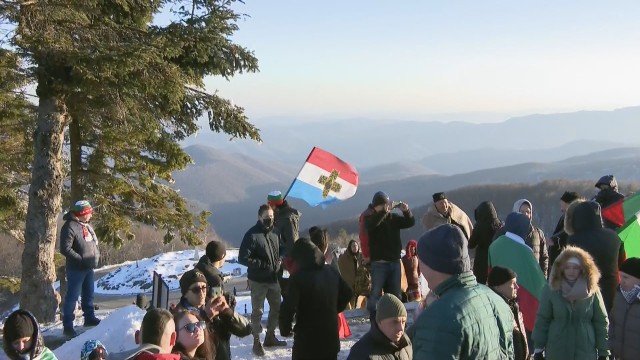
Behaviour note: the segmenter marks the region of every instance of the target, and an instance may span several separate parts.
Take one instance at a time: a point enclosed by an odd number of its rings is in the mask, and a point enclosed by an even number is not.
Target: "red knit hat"
[[[75,216],[83,216],[92,213],[93,211],[91,204],[86,200],[80,200],[75,203],[72,208],[71,211]]]

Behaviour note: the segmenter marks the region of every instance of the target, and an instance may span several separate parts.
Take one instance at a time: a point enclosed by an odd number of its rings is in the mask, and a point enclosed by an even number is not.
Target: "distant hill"
[[[260,129],[263,143],[259,144],[246,140],[229,141],[228,136],[217,134],[204,130],[197,137],[186,139],[185,144],[204,144],[232,152],[270,161],[276,159],[280,162],[298,166],[313,146],[318,146],[339,156],[359,168],[370,167],[388,163],[419,161],[431,155],[488,149],[503,150],[531,150],[552,149],[576,141],[596,141],[604,144],[609,143],[612,147],[635,146],[640,132],[640,107],[629,107],[612,111],[585,111],[557,114],[538,114],[513,118],[501,123],[474,124],[456,121],[446,123],[433,121],[429,122],[360,119],[332,120],[311,123],[307,122],[275,122]],[[427,168],[444,173],[456,173],[460,171],[443,171],[432,167],[430,163],[423,163]],[[512,164],[511,162],[489,164],[484,167],[491,167]],[[530,159],[544,161],[559,160],[556,158]],[[604,149],[599,147],[586,151],[591,152]],[[466,168],[461,171],[477,170],[479,168]],[[571,156],[579,154],[574,152],[565,156]]]

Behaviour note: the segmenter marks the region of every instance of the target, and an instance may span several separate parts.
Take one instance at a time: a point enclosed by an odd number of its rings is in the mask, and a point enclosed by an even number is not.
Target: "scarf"
[[[577,300],[586,299],[589,295],[589,290],[587,284],[586,279],[580,276],[572,286],[566,279],[563,279],[561,286],[561,295],[567,300],[572,303]]]
[[[632,304],[636,299],[640,299],[640,286],[636,285],[631,290],[627,291],[626,291],[621,288],[620,289],[621,292],[628,304]]]

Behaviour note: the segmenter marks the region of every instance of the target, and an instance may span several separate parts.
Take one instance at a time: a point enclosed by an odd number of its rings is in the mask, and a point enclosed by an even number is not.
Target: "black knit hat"
[[[446,198],[446,196],[444,192],[437,192],[432,195],[433,201],[434,203],[441,200],[445,200]]]
[[[30,337],[34,336],[35,329],[32,318],[25,312],[21,310],[17,310],[10,315],[6,320],[4,326],[3,332],[4,340],[9,343],[22,338]]]
[[[516,273],[510,269],[505,267],[498,266],[494,266],[490,271],[487,281],[487,285],[491,287],[494,286],[500,286],[513,279],[516,278]]]
[[[372,201],[372,204],[375,208],[375,206],[387,204],[390,200],[389,196],[385,193],[381,191],[379,191],[374,194]]]
[[[470,260],[468,252],[468,243],[466,237],[459,227],[449,224],[443,224],[427,232],[419,239],[417,251],[418,256],[421,261],[432,269],[439,272],[452,275],[460,274],[470,270]]]
[[[226,246],[223,242],[214,240],[207,244],[205,253],[208,258],[213,262],[221,260],[226,256]]]
[[[633,257],[635,258],[630,258],[626,259],[620,267],[620,271],[639,279],[640,279],[640,258],[637,258]]]
[[[580,196],[577,192],[567,191],[559,198],[565,203],[569,204],[574,201],[580,198]]]
[[[191,286],[196,283],[201,282],[206,284],[207,282],[205,275],[201,272],[195,269],[193,269],[184,273],[180,279],[179,283],[182,295],[185,295]]]

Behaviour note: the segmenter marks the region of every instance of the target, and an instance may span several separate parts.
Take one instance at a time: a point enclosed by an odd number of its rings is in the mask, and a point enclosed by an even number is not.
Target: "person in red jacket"
[[[404,267],[407,281],[407,297],[408,301],[421,301],[422,297],[419,288],[419,279],[420,275],[419,262],[417,256],[417,242],[414,240],[410,240],[406,247],[405,254],[402,258],[402,262]]]

